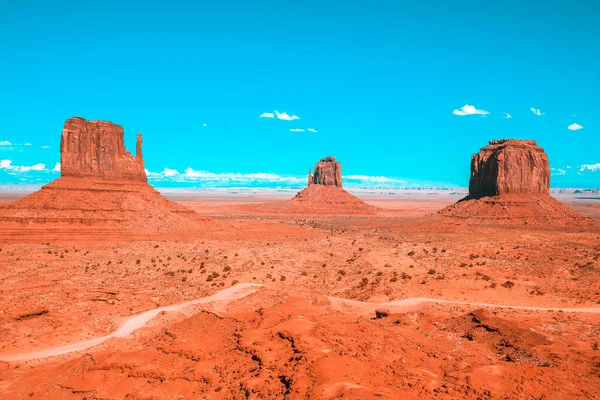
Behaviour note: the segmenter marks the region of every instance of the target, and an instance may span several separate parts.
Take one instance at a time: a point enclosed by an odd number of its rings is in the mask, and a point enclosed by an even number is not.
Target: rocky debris
[[[506,319],[498,317],[485,309],[477,309],[459,318],[453,318],[450,322],[454,330],[465,332],[463,337],[469,341],[475,341],[486,345],[504,361],[522,364],[531,364],[541,367],[547,367],[551,364],[543,357],[537,354],[537,349],[541,346],[547,345],[551,343],[545,336],[533,330],[522,327],[518,324]]]
[[[314,171],[314,175],[312,175],[312,183],[321,185],[330,186],[342,187],[342,181],[341,164],[337,162],[335,157],[329,156],[321,159],[315,166]],[[309,186],[311,176],[309,170]]]
[[[478,198],[490,196],[499,196],[505,194],[522,194],[549,195],[550,170],[548,157],[542,148],[537,145],[535,141],[529,140],[503,139],[505,140],[492,140],[476,154],[472,155],[471,166],[471,174],[469,186],[469,198]]]
[[[66,121],[62,132],[61,143],[61,175],[73,177],[94,177],[112,179],[134,180],[143,182],[147,182],[142,153],[142,140],[141,133],[137,135],[136,155],[132,156],[130,152],[125,149],[124,140],[124,131],[122,127],[111,122],[105,121],[88,121],[80,117],[74,117]]]
[[[19,321],[36,317],[42,316],[48,313],[50,311],[47,309],[36,309],[32,310],[23,311],[25,310],[23,310],[14,312],[14,320]]]

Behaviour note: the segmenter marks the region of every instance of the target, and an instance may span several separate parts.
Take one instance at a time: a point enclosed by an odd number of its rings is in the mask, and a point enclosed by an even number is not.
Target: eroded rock
[[[142,153],[142,140],[141,133],[137,135],[136,155],[132,156],[130,152],[126,150],[124,143],[124,131],[122,127],[111,122],[105,121],[89,121],[79,117],[74,117],[66,121],[62,132],[61,143],[61,176],[80,177],[96,177],[110,179],[134,180],[143,182],[147,182]]]
[[[547,153],[532,140],[503,139],[505,140],[492,140],[476,154],[472,155],[471,168],[471,174],[469,186],[469,198],[477,198],[507,194],[549,195],[550,169]]]

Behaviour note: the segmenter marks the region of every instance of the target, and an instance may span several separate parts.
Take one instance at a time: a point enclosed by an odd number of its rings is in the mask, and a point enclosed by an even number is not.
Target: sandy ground
[[[125,398],[449,398],[597,398],[600,391],[600,314],[600,226],[565,227],[438,224],[426,216],[461,198],[461,194],[403,194],[360,193],[362,200],[381,209],[377,215],[336,216],[268,214],[255,207],[257,203],[282,201],[288,194],[170,193],[166,195],[214,222],[204,231],[185,238],[104,235],[101,228],[66,227],[20,232],[0,228],[0,361],[0,381],[2,398],[120,399]],[[600,200],[573,194],[555,197],[592,218],[600,219]],[[199,301],[240,283],[263,284],[255,293],[216,302]],[[53,350],[100,339],[97,343],[60,354]],[[115,333],[138,315],[146,315],[132,329]],[[19,197],[10,192],[0,202]],[[164,308],[185,303],[186,307]]]

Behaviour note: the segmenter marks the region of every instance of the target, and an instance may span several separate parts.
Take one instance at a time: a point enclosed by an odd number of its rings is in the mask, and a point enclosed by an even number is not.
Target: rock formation
[[[199,227],[199,216],[190,210],[165,198],[147,183],[142,154],[142,137],[138,134],[136,155],[132,156],[125,148],[123,128],[108,121],[87,121],[79,116],[66,121],[62,134],[61,145],[61,177],[44,186],[40,190],[10,204],[0,208],[0,219],[5,226],[9,224],[28,227],[42,224],[53,229],[58,226],[77,224],[83,226],[91,225],[105,229],[131,230],[147,233],[153,233],[192,230]]]
[[[321,159],[315,166],[314,170],[314,174],[312,177],[312,184],[318,184],[328,186],[335,186],[341,188],[342,186],[342,181],[341,166],[339,162],[337,162],[335,157],[331,156]],[[309,176],[310,179],[310,173]]]
[[[505,194],[516,194],[549,195],[550,169],[547,154],[532,140],[523,140],[507,139],[505,140],[492,140],[476,154],[472,155],[471,166],[471,174],[469,188],[469,198],[479,198],[489,196],[499,196]]]
[[[484,221],[518,223],[578,223],[586,219],[549,195],[550,170],[548,156],[533,140],[504,139],[506,140],[492,140],[476,154],[472,155],[469,195],[455,204],[440,211],[441,215],[462,220],[480,222]]]
[[[316,164],[314,168],[314,175],[309,168],[308,177],[308,187],[301,191],[292,199],[286,203],[288,207],[282,206],[268,206],[267,208],[272,212],[278,210],[295,213],[324,214],[372,214],[376,212],[377,208],[367,204],[342,188],[342,181],[341,164],[337,161],[335,157],[330,156],[321,159]]]
[[[125,149],[124,140],[124,131],[122,127],[107,121],[87,121],[80,117],[75,117],[66,121],[61,138],[61,175],[75,177],[96,177],[100,178],[133,180],[147,182],[142,154],[142,138],[140,133],[137,137],[136,156],[132,156],[130,152]]]

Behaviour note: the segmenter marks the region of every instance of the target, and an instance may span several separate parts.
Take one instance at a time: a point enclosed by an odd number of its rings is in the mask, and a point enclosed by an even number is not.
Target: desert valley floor
[[[471,399],[523,398],[530,399],[600,398],[600,199],[557,196],[565,204],[590,218],[588,223],[576,225],[548,225],[515,221],[503,224],[464,223],[441,219],[435,213],[459,199],[459,195],[414,196],[362,195],[361,199],[378,208],[375,213],[339,215],[302,215],[273,206],[287,195],[273,195],[172,193],[167,196],[201,215],[202,230],[190,233],[135,235],[99,225],[19,228],[3,223],[0,229],[0,398],[61,399],[302,399],[306,398]],[[135,329],[69,353],[63,347],[104,337],[124,327],[133,315],[208,297],[198,303],[155,312]],[[8,193],[1,204],[19,196]]]

